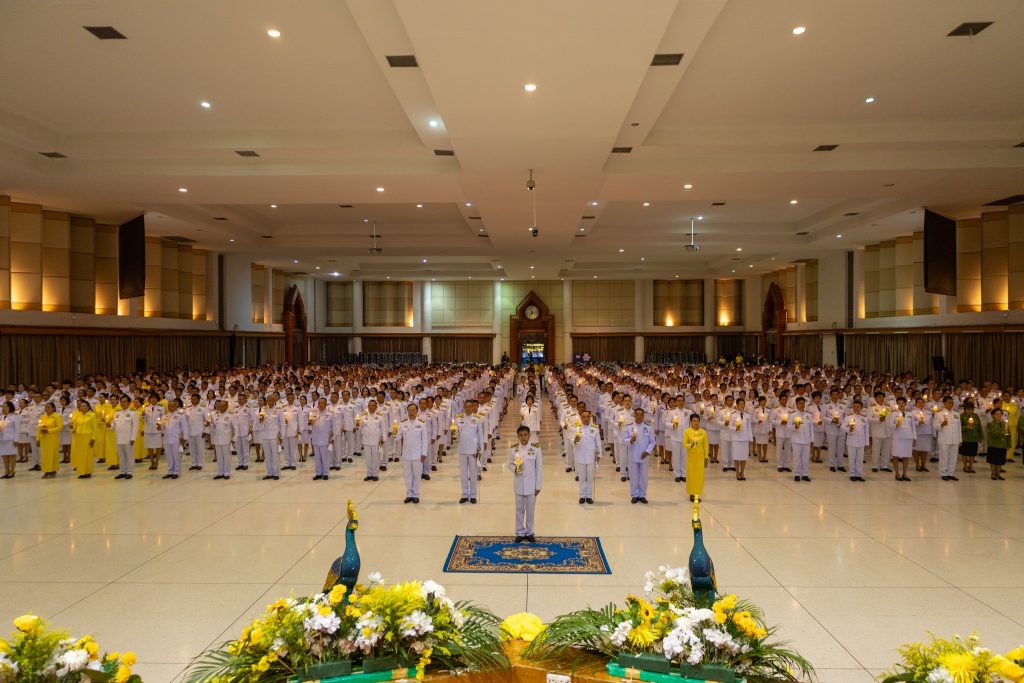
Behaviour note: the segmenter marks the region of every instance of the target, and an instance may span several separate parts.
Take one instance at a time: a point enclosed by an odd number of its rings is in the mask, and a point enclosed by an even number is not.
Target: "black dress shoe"
[[[365,482],[374,480],[373,479],[373,477],[368,475],[369,476],[364,477],[363,481]]]
[[[801,481],[810,482],[811,480],[812,479],[808,476],[804,476],[800,478],[803,480]]]
[[[782,471],[787,472],[792,472],[792,469],[788,467],[786,467],[782,469],[784,470]]]
[[[387,466],[385,465],[381,465],[380,468],[381,471],[387,471]]]
[[[430,479],[430,475],[426,474],[422,474],[421,477],[422,480],[426,480],[429,481]]]
[[[112,465],[107,468],[108,471],[116,471],[120,469],[119,465]]]
[[[646,497],[640,497],[639,500],[640,503],[644,504],[648,504],[648,499],[647,501]]]
[[[837,468],[835,467],[831,467],[829,468],[830,472],[836,472],[837,470]]]
[[[123,479],[127,477],[128,475],[123,473],[121,474],[119,474],[114,477],[116,479]],[[6,476],[6,474],[4,478],[9,478]]]
[[[580,504],[584,504],[585,502],[585,498],[582,498],[582,497],[578,499],[578,503]]]
[[[858,478],[854,476],[851,476],[849,481],[856,482]]]
[[[317,481],[322,479],[322,475],[315,475],[313,478],[314,481]]]
[[[882,472],[887,472],[891,473],[893,470],[889,467],[884,467],[880,468]]]
[[[629,480],[629,478],[625,476],[624,476],[620,478],[621,483],[622,482],[625,482]]]
[[[124,477],[125,480],[129,480],[133,479],[133,475],[131,474],[126,474]]]
[[[777,470],[780,473],[784,472],[785,470],[786,469],[782,467],[778,467]]]
[[[239,471],[243,470],[243,466],[241,465],[234,467],[235,471]]]
[[[593,504],[594,502],[592,498],[587,498],[586,501],[587,504]]]
[[[267,475],[263,477],[262,476],[262,480],[271,480],[275,478],[271,475]]]
[[[514,542],[517,544],[522,543],[525,539],[525,537],[520,536],[516,536]]]
[[[329,468],[331,469],[329,470],[336,471],[340,471],[342,467],[338,466],[333,466]]]
[[[418,497],[412,499],[413,504],[419,504],[420,500]]]
[[[435,465],[431,465],[431,471],[437,471],[437,466]]]
[[[41,466],[39,465],[35,465],[28,470],[31,471],[41,471]]]
[[[845,467],[841,466],[836,469],[840,472],[847,472],[847,470]]]
[[[407,504],[412,502],[412,497],[407,497],[403,500],[403,504]]]
[[[794,481],[797,482],[801,481],[801,477],[797,476],[794,476]]]
[[[873,473],[877,473],[879,470],[878,468],[874,467],[872,467],[871,470]]]
[[[329,476],[325,474],[326,475],[323,475],[321,480],[324,481],[329,480]]]
[[[459,499],[459,504],[464,504],[468,502],[468,498],[467,498],[464,497]]]
[[[468,501],[472,504],[477,504],[477,499],[475,498],[470,498],[470,501]]]
[[[248,465],[245,465],[241,466],[241,468],[243,471],[247,471],[249,468],[249,466]]]
[[[565,470],[567,473],[572,471],[572,468],[570,467],[566,467]]]
[[[174,475],[168,474],[162,476],[162,479],[172,479]]]
[[[224,479],[224,476],[222,475],[217,475],[213,477],[213,480],[220,480]]]
[[[863,483],[867,481],[862,477],[858,477],[857,476],[856,481]]]
[[[632,498],[631,499],[631,504],[635,504],[638,503],[639,499],[635,497],[634,497]]]
[[[950,475],[949,478],[950,481],[959,481],[958,477]]]

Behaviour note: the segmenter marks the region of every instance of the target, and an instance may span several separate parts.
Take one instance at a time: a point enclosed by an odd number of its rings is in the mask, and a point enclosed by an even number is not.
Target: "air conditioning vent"
[[[613,147],[611,151],[617,154],[628,154],[632,152],[633,147]]]
[[[414,67],[418,67],[418,63],[416,57],[413,55],[391,55],[386,57],[388,64],[393,68]]]
[[[813,151],[820,152],[834,151],[839,145],[837,144],[827,144],[823,145],[816,146]]]
[[[48,158],[57,159],[63,159],[68,157],[61,153],[57,152],[40,152],[41,155]]]
[[[987,203],[985,206],[1008,206],[1024,202],[1024,195],[1019,194],[1008,197]]]
[[[684,55],[683,53],[668,53],[664,54],[655,54],[651,64],[651,66],[670,66],[679,65]]]
[[[112,26],[83,26],[83,28],[92,34],[97,38],[103,40],[122,40],[127,38],[125,36]]]
[[[454,150],[439,149],[435,149],[433,153],[437,156],[447,156],[451,157],[455,156]]]
[[[993,22],[966,22],[961,24],[948,33],[946,37],[970,37],[978,34],[993,24]]]
[[[191,244],[196,243],[196,240],[189,238],[181,236],[165,236],[161,239],[163,239],[177,243],[182,244]]]

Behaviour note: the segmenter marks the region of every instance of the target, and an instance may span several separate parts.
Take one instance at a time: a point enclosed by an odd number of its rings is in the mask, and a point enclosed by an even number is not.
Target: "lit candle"
[[[856,419],[852,416],[849,421],[849,431],[852,432],[854,431],[856,424]]]
[[[788,422],[788,413],[784,411],[782,414],[781,424],[787,424]]]

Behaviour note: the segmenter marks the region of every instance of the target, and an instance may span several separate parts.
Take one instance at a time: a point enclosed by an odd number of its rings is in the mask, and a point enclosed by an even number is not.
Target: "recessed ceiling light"
[[[472,203],[470,202],[466,202],[465,205],[467,207],[472,207]]]
[[[581,226],[578,230],[582,232],[585,231],[585,228]]]
[[[275,29],[270,29],[267,31],[267,35],[272,38],[280,38],[281,34],[279,30]]]
[[[536,267],[532,265],[531,264],[530,269],[534,269]]]
[[[386,280],[387,278],[389,281],[390,277],[391,276],[386,276]]]
[[[422,263],[426,263],[429,261],[425,258],[424,258],[422,259],[421,260]]]
[[[369,221],[369,219],[368,218],[364,218],[363,221],[364,223],[368,223]]]
[[[736,272],[734,268],[731,272],[734,273]]]
[[[841,234],[836,234],[835,238],[840,239],[844,236]]]
[[[504,281],[504,279],[506,278],[502,277],[501,276],[500,281]]]
[[[233,238],[229,238],[229,242],[235,242],[235,239]]]
[[[697,220],[703,220],[703,216],[702,215],[698,215],[700,216],[697,216]]]
[[[315,267],[316,270],[320,270],[320,267],[318,266]]]
[[[378,186],[376,189],[377,192],[384,192],[384,187]]]
[[[417,203],[416,208],[423,208],[423,205],[422,204],[418,204]]]
[[[536,91],[537,87],[537,85],[533,83],[528,83],[524,85],[524,90],[527,92],[532,92]]]
[[[872,96],[870,96],[865,99],[865,103],[870,104],[871,104],[875,102],[875,98]]]
[[[435,119],[431,119],[428,124],[431,128],[435,128],[439,127],[440,123]]]
[[[689,190],[693,188],[693,185],[689,183],[683,185],[684,189]]]
[[[596,201],[592,201],[591,204],[591,206],[597,206],[598,204],[598,202]]]
[[[644,207],[648,207],[650,206],[650,202],[644,202],[643,205]]]
[[[337,277],[339,276],[339,273],[336,271],[331,273],[332,276]]]
[[[472,276],[467,276],[468,279],[472,279]]]
[[[798,204],[798,200],[797,199],[793,199],[788,202],[792,205],[794,205]]]
[[[535,276],[533,275],[531,275],[531,279],[535,279]]]
[[[747,268],[752,268],[754,267],[753,264],[751,264],[747,266],[749,267]]]
[[[200,106],[205,109],[210,109],[212,106],[210,102],[205,100],[200,102]]]
[[[299,260],[295,259],[293,259],[293,263],[296,264],[300,263],[299,262]]]
[[[646,261],[646,258],[645,257],[641,257],[641,261],[644,262]]]
[[[795,35],[801,35],[806,31],[806,27],[802,26],[797,26],[792,29],[792,33]]]
[[[738,252],[742,252],[742,247],[737,247],[736,250]]]
[[[675,275],[674,277],[677,278],[679,278],[679,275]]]
[[[593,278],[593,279],[597,279],[598,276],[594,275]]]
[[[436,278],[431,278],[432,283],[433,282],[436,281]]]
[[[278,208],[278,205],[276,204],[272,204],[271,203],[270,208],[274,209]]]
[[[178,191],[181,193],[187,193],[188,191],[188,189],[184,187],[180,187]]]
[[[618,253],[624,253],[624,249],[620,248],[618,251],[620,252]]]

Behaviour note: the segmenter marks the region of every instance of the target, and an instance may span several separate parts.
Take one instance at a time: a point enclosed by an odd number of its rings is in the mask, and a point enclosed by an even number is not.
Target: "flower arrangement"
[[[77,683],[84,678],[99,683],[110,681],[116,683],[141,683],[141,678],[131,671],[137,660],[133,653],[101,652],[100,647],[90,635],[77,639],[69,636],[67,632],[58,630],[48,630],[46,621],[35,615],[27,614],[14,620],[16,631],[9,640],[0,639],[0,683],[19,681],[31,681],[50,683]]]
[[[965,639],[957,635],[950,639],[937,638],[930,633],[929,643],[913,642],[897,649],[902,659],[892,669],[882,674],[878,679],[884,683],[910,682],[915,683],[1020,683],[1024,678],[1024,644],[1003,655],[993,654],[990,650],[981,646],[977,636],[973,633]]]
[[[318,666],[341,663],[360,664],[364,672],[416,667],[416,678],[422,678],[427,669],[492,669],[507,666],[500,644],[500,618],[483,609],[465,602],[455,602],[447,597],[444,587],[432,581],[385,584],[379,573],[372,573],[367,586],[357,585],[346,601],[346,587],[339,584],[329,591],[304,598],[280,599],[267,607],[265,615],[244,628],[240,637],[202,655],[188,670],[185,681],[231,683],[246,681],[274,681],[318,679],[322,676],[310,674]]]
[[[781,642],[773,641],[774,629],[765,624],[762,612],[757,606],[734,595],[724,595],[709,604],[695,596],[691,589],[688,569],[660,566],[657,572],[646,572],[644,597],[628,595],[623,608],[611,604],[599,610],[589,609],[557,617],[534,641],[524,655],[539,662],[554,659],[570,650],[585,651],[607,656],[625,666],[665,672],[672,670],[691,678],[703,678],[703,672],[712,669],[729,671],[727,681],[739,676],[750,682],[796,681],[813,678],[813,669],[809,662]]]

